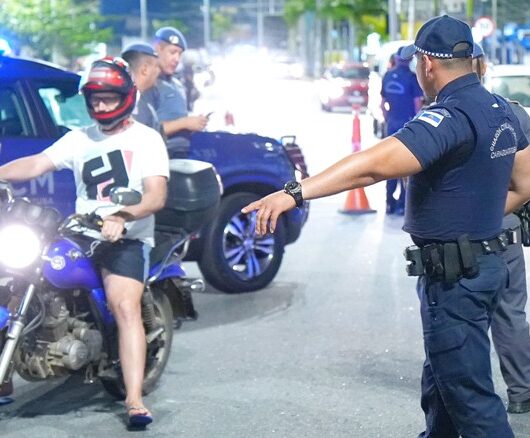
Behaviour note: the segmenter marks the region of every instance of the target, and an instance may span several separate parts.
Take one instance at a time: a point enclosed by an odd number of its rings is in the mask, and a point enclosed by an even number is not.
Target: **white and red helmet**
[[[86,79],[80,90],[84,96],[87,108],[91,117],[104,127],[111,129],[127,118],[132,112],[136,103],[136,87],[133,82],[128,70],[128,64],[122,58],[116,57],[105,57],[93,63]],[[98,92],[114,92],[120,94],[121,97],[119,105],[113,110],[109,112],[95,112],[89,101],[91,94]]]

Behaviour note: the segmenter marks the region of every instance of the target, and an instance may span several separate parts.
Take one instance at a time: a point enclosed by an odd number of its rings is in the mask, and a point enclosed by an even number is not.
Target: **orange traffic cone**
[[[355,214],[374,213],[376,210],[371,209],[363,187],[349,190],[344,207],[340,212],[346,214]],[[361,151],[361,134],[359,112],[359,108],[353,105],[352,110],[354,115],[353,119],[352,142],[353,153]]]
[[[361,150],[361,130],[360,126],[359,109],[353,105],[352,110],[354,115],[353,120],[352,138],[351,139],[353,152],[357,152]]]

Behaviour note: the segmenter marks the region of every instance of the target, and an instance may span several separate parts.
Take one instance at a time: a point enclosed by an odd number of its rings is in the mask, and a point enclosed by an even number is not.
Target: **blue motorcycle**
[[[97,210],[90,214],[72,214],[63,220],[55,209],[40,206],[22,198],[14,198],[10,185],[0,182],[0,193],[6,197],[0,208],[0,267],[5,278],[0,289],[0,382],[7,382],[15,371],[24,379],[30,381],[45,380],[83,372],[87,383],[99,378],[107,392],[121,400],[125,393],[119,360],[116,323],[108,308],[101,278],[90,257],[101,241],[84,235],[87,230],[100,230],[102,222]],[[181,265],[182,254],[197,231],[214,216],[220,197],[220,182],[211,164],[190,160],[172,160],[167,206],[156,215],[157,244],[151,255],[151,265],[142,300],[142,314],[146,335],[147,357],[143,390],[145,394],[152,391],[162,374],[170,355],[175,316],[195,318],[190,291],[203,289],[202,280],[192,280],[187,277]],[[141,194],[129,189],[117,187],[111,190],[110,199],[116,205],[132,205],[141,201]]]

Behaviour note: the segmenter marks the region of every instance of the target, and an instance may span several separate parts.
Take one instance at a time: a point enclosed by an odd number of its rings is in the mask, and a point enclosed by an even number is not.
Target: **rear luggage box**
[[[217,173],[212,164],[202,161],[187,159],[174,159],[170,162],[170,178],[168,182],[168,193],[165,207],[155,214],[156,221],[155,230],[158,232],[175,234],[183,230],[189,233],[195,232],[211,221],[214,217],[220,201],[221,189]]]

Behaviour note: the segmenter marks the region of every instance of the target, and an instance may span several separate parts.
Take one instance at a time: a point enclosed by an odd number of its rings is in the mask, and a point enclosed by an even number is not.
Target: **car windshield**
[[[530,76],[524,75],[519,76],[502,76],[494,77],[492,81],[492,91],[502,96],[519,102],[523,106],[530,107]]]
[[[79,94],[75,94],[67,96],[57,88],[53,87],[41,87],[38,91],[49,113],[55,124],[59,127],[64,127],[70,130],[76,128],[86,126],[91,124],[91,120],[86,108],[84,98]]]
[[[368,68],[362,67],[353,67],[349,68],[335,68],[331,70],[331,74],[333,78],[355,79],[368,79],[370,71]]]

